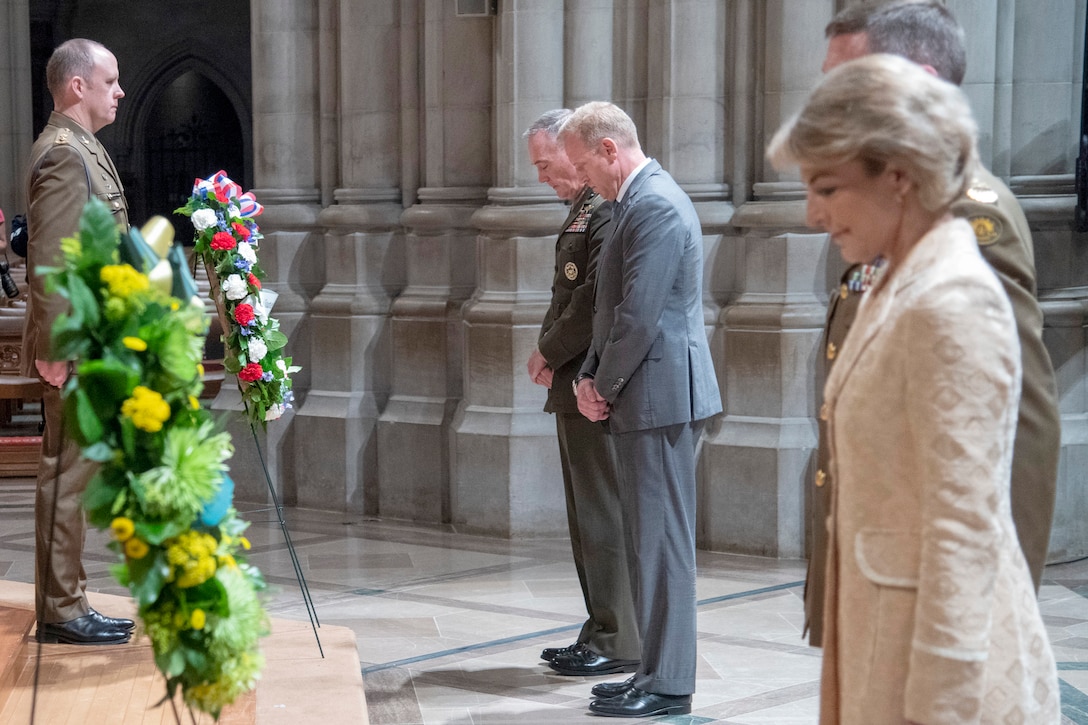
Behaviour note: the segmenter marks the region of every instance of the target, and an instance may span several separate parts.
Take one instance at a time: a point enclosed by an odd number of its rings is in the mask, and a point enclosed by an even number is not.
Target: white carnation
[[[265,421],[275,420],[281,417],[285,413],[286,408],[283,404],[275,403],[266,410]]]
[[[191,220],[196,230],[201,231],[217,225],[218,222],[215,210],[210,209],[198,209],[192,213]]]
[[[235,251],[236,251],[237,255],[247,262],[252,264],[257,262],[257,257],[250,244],[243,242],[238,244]]]
[[[236,274],[232,274],[222,283],[222,291],[226,298],[232,300],[239,300],[244,298],[248,292],[246,283],[240,275]]]
[[[228,216],[232,219],[240,217],[240,209],[236,204],[232,203],[228,205],[227,212]]]
[[[251,362],[260,362],[268,352],[266,344],[259,337],[251,336],[248,340],[248,357]]]

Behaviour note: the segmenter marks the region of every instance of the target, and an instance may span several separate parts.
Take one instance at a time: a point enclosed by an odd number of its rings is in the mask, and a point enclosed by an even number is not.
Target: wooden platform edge
[[[266,664],[254,696],[225,709],[220,722],[229,725],[244,723],[306,725],[364,725],[369,722],[361,672],[354,632],[350,628],[326,625],[318,629],[325,655],[321,658],[310,622],[271,618],[271,634],[261,641]],[[61,662],[69,674],[113,669],[111,687],[133,692],[129,702],[116,702],[117,711],[109,714],[114,721],[128,723],[164,723],[164,708],[149,709],[162,694],[162,676],[143,667],[141,687],[116,682],[123,672],[135,678],[136,668],[102,664],[106,661],[151,661],[150,643],[139,632],[131,645],[107,647],[43,646],[43,661]],[[0,607],[17,616],[5,617],[12,624],[0,628],[0,721],[14,723],[27,722],[29,701],[27,667],[32,665],[38,646],[33,639],[33,585],[0,580]],[[80,704],[104,700],[92,690],[101,684],[101,677],[71,677],[63,687],[46,684],[47,694],[39,684],[39,708],[47,699],[54,711],[71,711],[68,721],[49,718],[50,725],[87,722]],[[93,607],[114,616],[134,616],[134,604],[129,598],[90,593]],[[10,678],[14,684],[6,694],[1,683]],[[4,646],[16,652],[5,659]],[[147,688],[157,691],[157,695],[148,698]],[[61,699],[71,700],[71,707],[63,706]],[[114,708],[112,693],[108,707]]]

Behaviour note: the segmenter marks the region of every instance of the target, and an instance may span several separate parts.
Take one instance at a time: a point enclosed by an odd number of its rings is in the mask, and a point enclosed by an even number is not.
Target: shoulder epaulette
[[[998,194],[993,188],[979,179],[975,178],[965,193],[968,198],[974,201],[985,204],[996,204],[998,200]]]

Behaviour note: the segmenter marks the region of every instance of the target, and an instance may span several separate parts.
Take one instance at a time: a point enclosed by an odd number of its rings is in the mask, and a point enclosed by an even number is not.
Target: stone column
[[[310,306],[312,386],[298,414],[300,434],[295,447],[299,504],[377,514],[379,498],[377,423],[389,393],[391,370],[389,318],[392,299],[404,283],[400,193],[399,74],[392,72],[400,51],[401,4],[328,2],[328,26],[322,23],[320,80],[322,115],[339,120],[322,134],[322,160],[337,170],[321,167],[322,195],[332,201],[321,212],[317,223],[323,229],[324,285]],[[379,68],[388,72],[359,72]],[[339,184],[329,191],[328,182]]]
[[[611,99],[613,95],[612,80],[613,52],[612,36],[615,0],[565,0],[565,35],[563,65],[564,88],[567,107],[572,109],[589,101]]]
[[[0,98],[6,99],[0,106],[0,207],[8,220],[6,228],[10,233],[10,219],[18,213],[24,213],[26,204],[24,184],[24,174],[33,140],[30,55],[29,16],[27,0],[13,0],[0,6]]]
[[[816,371],[821,367],[818,350],[825,309],[825,294],[838,275],[837,257],[829,270],[827,237],[804,232],[803,193],[799,182],[780,178],[763,160],[766,141],[818,80],[824,44],[821,30],[834,11],[832,0],[806,3],[736,3],[729,38],[739,46],[733,56],[734,82],[743,85],[745,74],[763,73],[762,127],[746,103],[732,108],[733,140],[741,142],[733,160],[739,182],[747,175],[757,183],[736,193],[751,200],[739,205],[732,220],[736,236],[722,240],[722,246],[736,245],[740,294],[727,304],[720,314],[720,337],[713,351],[723,379],[724,416],[705,438],[701,463],[702,483],[700,545],[706,548],[791,558],[805,555],[805,504],[812,452],[816,444],[815,409],[820,392]],[[757,35],[759,27],[765,33],[762,47],[744,40]]]
[[[309,326],[304,324],[307,302],[320,289],[323,263],[321,246],[314,232],[320,209],[318,124],[320,116],[318,39],[320,28],[320,9],[300,0],[257,4],[251,9],[255,195],[266,211],[257,219],[264,236],[257,255],[266,274],[265,287],[279,295],[272,313],[289,339],[286,350],[304,370],[294,377],[296,396],[295,416],[305,404],[311,377]],[[293,503],[299,500],[298,488],[309,480],[309,475],[300,475],[294,456],[296,426],[292,412],[283,418],[268,424],[267,432],[259,432],[258,438],[273,484],[284,501]],[[250,428],[241,414],[228,419],[236,450],[230,473],[238,485],[240,499],[258,500],[268,493]],[[240,411],[241,404],[234,378],[229,375],[213,405],[214,409]]]
[[[495,49],[495,121],[494,148],[497,185],[488,192],[489,205],[475,214],[472,221],[477,228],[477,290],[464,309],[464,397],[453,421],[452,444],[451,520],[461,528],[503,536],[559,534],[567,528],[553,419],[542,411],[546,391],[530,382],[525,367],[550,299],[550,285],[554,264],[554,236],[563,218],[563,207],[555,203],[530,204],[555,200],[550,190],[538,186],[521,134],[541,112],[563,105],[563,0],[509,0],[501,5]]]

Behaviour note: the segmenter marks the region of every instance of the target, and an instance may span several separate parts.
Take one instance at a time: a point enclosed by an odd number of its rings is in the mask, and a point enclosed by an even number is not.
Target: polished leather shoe
[[[540,657],[542,660],[550,662],[555,659],[556,656],[564,656],[572,653],[580,643],[576,642],[565,647],[555,648],[546,648],[542,650]]]
[[[636,687],[632,687],[622,694],[614,697],[590,701],[589,710],[601,716],[635,718],[665,715],[686,714],[691,712],[691,695],[666,695],[646,692]]]
[[[94,616],[88,614],[76,619],[60,623],[40,623],[34,636],[38,642],[82,645],[121,644],[128,642],[131,636],[130,631],[107,626],[98,621]]]
[[[623,694],[634,686],[635,677],[633,676],[622,682],[614,682],[598,683],[591,688],[591,694],[598,698],[604,699],[617,696]]]
[[[124,618],[117,618],[106,616],[91,608],[89,611],[89,615],[95,618],[99,623],[111,628],[129,631],[133,630],[136,623],[132,620]]]
[[[605,657],[591,650],[583,644],[577,644],[569,654],[555,657],[548,665],[559,674],[571,676],[591,676],[630,672],[634,672],[639,664],[639,660],[622,660]]]

